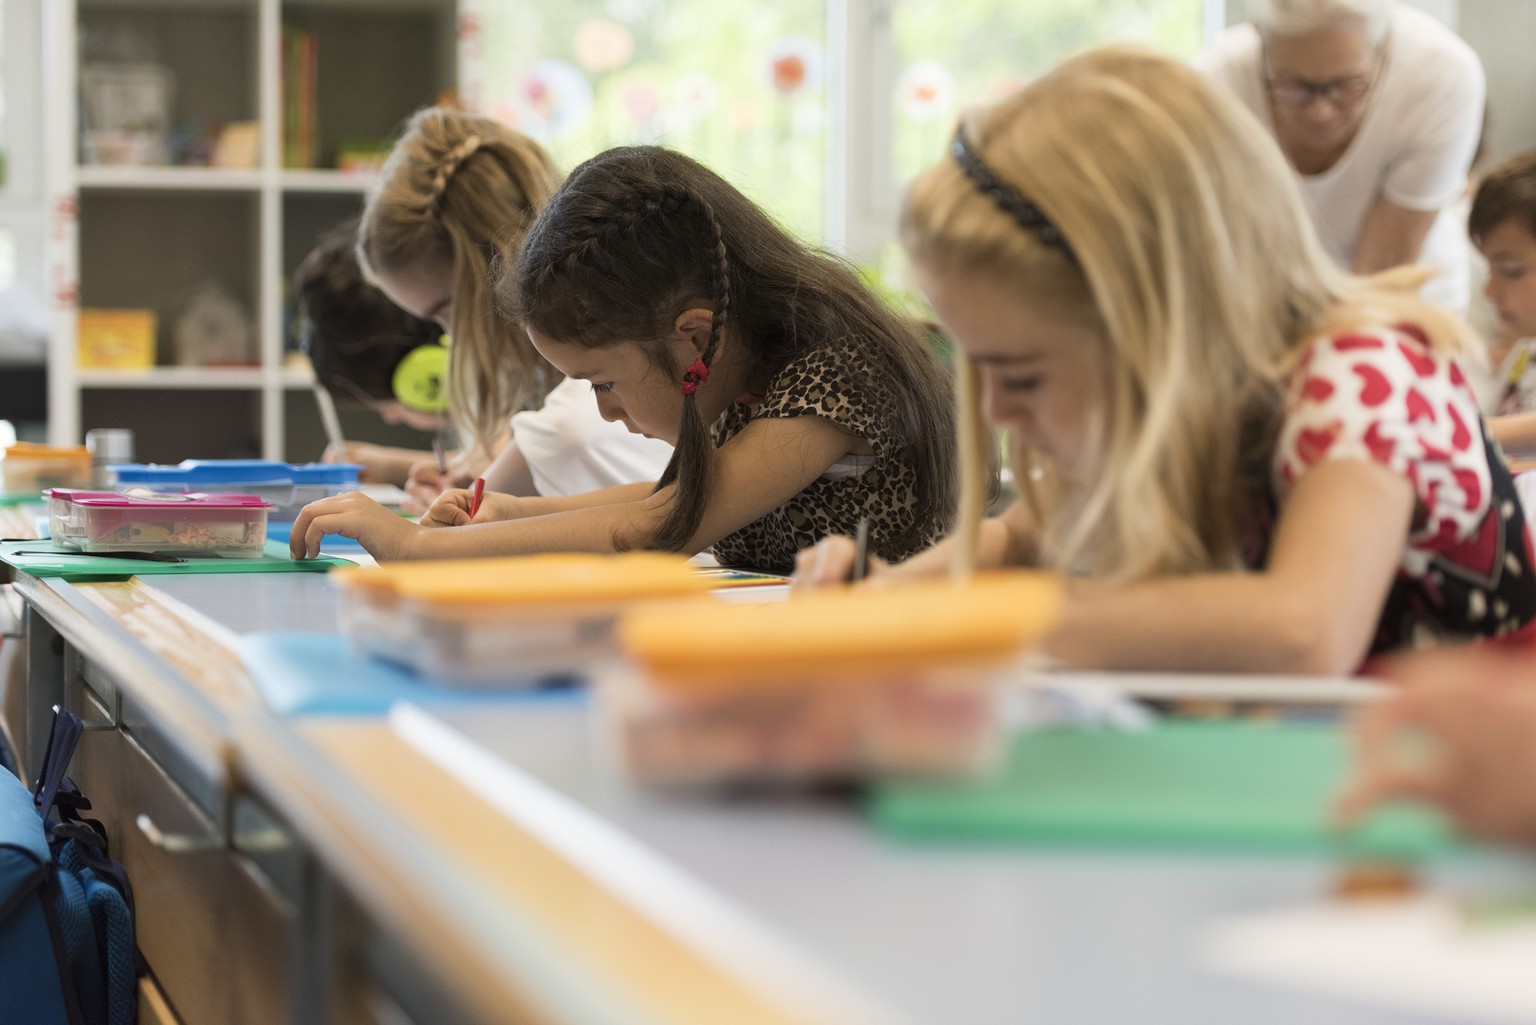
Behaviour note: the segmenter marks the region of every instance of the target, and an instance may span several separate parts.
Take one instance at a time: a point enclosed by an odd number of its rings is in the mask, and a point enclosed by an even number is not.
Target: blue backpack
[[[0,1022],[33,1025],[132,1025],[137,1015],[137,980],[140,962],[134,942],[132,896],[122,865],[106,857],[106,832],[100,823],[79,815],[91,806],[64,773],[82,729],[79,717],[56,707],[43,768],[32,795],[17,777],[0,771]]]

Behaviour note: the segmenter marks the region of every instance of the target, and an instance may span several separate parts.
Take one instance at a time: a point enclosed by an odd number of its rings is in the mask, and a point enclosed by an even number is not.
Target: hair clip
[[[1075,255],[1057,226],[1048,219],[1035,204],[1026,198],[1016,189],[1002,180],[983,162],[970,143],[962,124],[957,129],[950,145],[950,152],[965,174],[978,189],[1046,246],[1058,250],[1075,263]]]
[[[703,362],[702,358],[698,358],[686,368],[681,387],[681,392],[685,397],[694,395],[697,389],[697,385],[708,380],[710,371],[708,366]]]

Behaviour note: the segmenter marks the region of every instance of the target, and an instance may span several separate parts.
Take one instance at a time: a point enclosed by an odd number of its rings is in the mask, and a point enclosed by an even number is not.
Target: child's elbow
[[[1318,604],[1310,603],[1287,609],[1276,609],[1269,620],[1271,672],[1297,675],[1340,676],[1355,673],[1366,654],[1369,638],[1360,637],[1350,623],[1344,621],[1332,610]]]

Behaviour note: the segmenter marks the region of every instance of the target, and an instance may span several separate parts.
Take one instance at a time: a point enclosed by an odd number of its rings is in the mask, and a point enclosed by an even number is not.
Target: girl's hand
[[[301,510],[290,533],[290,556],[295,559],[313,558],[318,555],[322,540],[327,535],[337,535],[358,541],[367,552],[381,562],[411,558],[418,527],[358,492],[349,492],[310,503]]]
[[[419,522],[424,527],[464,526],[472,523],[479,523],[522,518],[526,513],[518,496],[488,491],[483,493],[480,507],[472,521],[468,513],[473,501],[473,489],[458,488],[443,492]]]
[[[431,460],[422,460],[411,465],[405,488],[406,492],[424,509],[430,507],[442,493],[450,489],[467,487],[474,477],[451,470],[447,472],[439,470],[435,462]]]
[[[359,482],[366,484],[390,484],[401,485],[406,481],[411,463],[396,450],[365,442],[348,441],[338,445],[328,446],[322,458],[324,462],[360,464]]]
[[[1385,676],[1405,685],[1402,693],[1366,710],[1356,724],[1357,756],[1354,777],[1337,803],[1337,817],[1343,825],[1353,824],[1375,805],[1394,798],[1413,798],[1440,806],[1467,832],[1488,839],[1536,845],[1536,703],[1536,669],[1527,653],[1482,649],[1458,649],[1408,656],[1391,664]],[[1404,745],[1416,734],[1429,744]]]
[[[856,545],[854,539],[844,536],[825,537],[813,547],[801,550],[797,555],[792,584],[795,588],[815,588],[847,583],[852,579],[856,554]],[[865,579],[871,578],[888,570],[888,563],[871,554]]]

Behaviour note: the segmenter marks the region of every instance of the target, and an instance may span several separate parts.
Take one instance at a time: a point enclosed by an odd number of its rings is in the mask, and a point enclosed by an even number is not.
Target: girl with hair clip
[[[652,548],[693,553],[710,548],[722,563],[788,572],[798,548],[868,520],[872,547],[886,559],[902,560],[935,542],[951,524],[956,484],[953,462],[954,417],[947,376],[912,325],[864,287],[849,267],[794,240],[736,189],[693,159],[659,147],[611,149],[576,169],[527,234],[517,267],[505,269],[497,291],[542,354],[569,379],[589,382],[601,415],[634,431],[676,442],[676,452],[657,485],[619,488],[570,499],[520,499],[488,495],[471,525],[467,493],[447,492],[424,521],[453,529],[416,528],[356,494],[308,506],[290,538],[295,557],[314,554],[325,533],[355,538],[380,559]]]
[[[436,322],[451,336],[445,384],[449,420],[466,446],[456,469],[444,477],[429,452],[410,469],[409,491],[428,505],[447,487],[465,485],[490,461],[483,475],[490,490],[522,495],[568,495],[636,481],[655,481],[671,454],[665,444],[633,436],[595,414],[581,384],[565,381],[532,347],[523,329],[496,316],[492,298],[491,264],[504,254],[513,260],[528,226],[556,188],[560,178],[549,156],[536,142],[498,122],[440,106],[414,114],[391,153],[368,200],[358,229],[357,253],[366,275],[397,305],[417,317]]]
[[[955,562],[1045,567],[1071,575],[1064,619],[1044,648],[1070,664],[1129,669],[1345,673],[1370,654],[1439,638],[1525,634],[1536,610],[1536,575],[1521,505],[1455,358],[1473,342],[1465,326],[1415,296],[1421,271],[1361,280],[1338,271],[1316,241],[1291,174],[1255,119],[1200,73],[1150,52],[1116,46],[1076,57],[1008,100],[966,115],[945,158],[916,179],[906,199],[901,231],[923,289],[963,355],[961,430],[983,452],[981,415],[1008,430],[1022,496],[999,517],[982,522],[971,501],[956,540],[878,576],[937,574]],[[839,537],[801,556],[799,582],[829,583],[849,577],[853,544]]]

